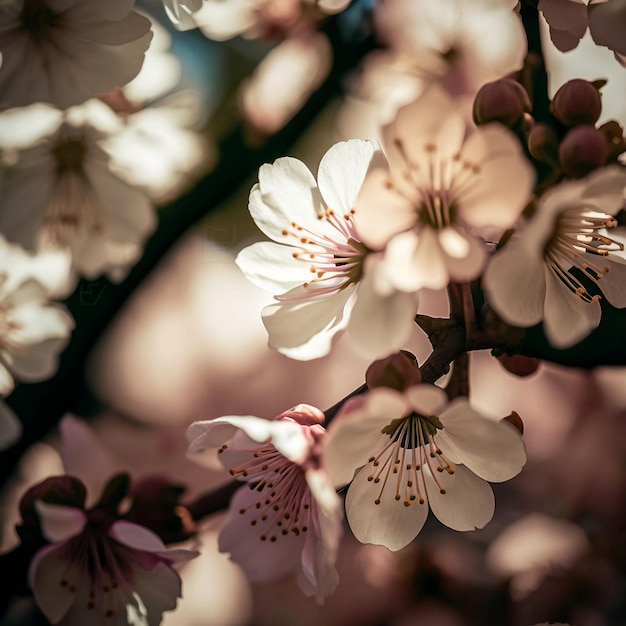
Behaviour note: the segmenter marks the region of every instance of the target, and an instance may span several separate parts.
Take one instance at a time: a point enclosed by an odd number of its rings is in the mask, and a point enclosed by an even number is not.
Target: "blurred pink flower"
[[[187,30],[197,27],[193,15],[202,7],[203,0],[163,0],[163,4],[167,15],[178,30]]]
[[[259,228],[277,243],[261,242],[244,249],[237,257],[237,263],[251,281],[260,287],[279,294],[275,296],[279,303],[265,307],[262,319],[269,333],[269,345],[292,358],[308,360],[329,354],[333,335],[346,328],[356,350],[372,359],[385,356],[401,348],[411,331],[418,297],[391,289],[379,291],[377,286],[379,258],[361,243],[355,202],[366,173],[381,155],[369,141],[352,140],[332,146],[320,161],[317,182],[303,163],[289,156],[260,167],[258,184],[251,190],[249,209]]]
[[[217,448],[221,461],[234,477],[249,484],[236,492],[231,502],[229,518],[219,537],[219,551],[230,553],[232,559],[240,565],[251,580],[268,582],[281,578],[296,569],[299,587],[308,595],[314,595],[320,603],[335,590],[338,580],[334,565],[341,535],[341,503],[325,471],[320,465],[319,442],[326,432],[321,425],[325,418],[320,410],[308,405],[298,405],[270,421],[252,416],[229,416],[194,423],[188,428],[189,452],[192,457],[208,449]]]
[[[56,0],[14,0],[0,3],[0,54],[2,61],[0,68],[0,109],[38,102],[49,102],[63,108],[82,102],[97,94],[124,85],[138,74],[152,36],[149,20],[132,10],[133,2],[129,0],[89,0],[60,2]]]
[[[145,195],[116,177],[109,169],[109,158],[98,144],[101,135],[89,126],[74,126],[64,123],[55,133],[44,138],[36,145],[19,153],[17,163],[0,183],[2,194],[0,201],[0,230],[11,240],[31,250],[70,250],[74,269],[90,280],[105,272],[114,280],[121,280],[141,253],[144,239],[151,233],[155,225],[154,209]]]
[[[31,562],[29,573],[29,583],[34,593],[36,603],[51,622],[71,626],[83,626],[87,624],[141,624],[159,625],[163,611],[174,609],[181,594],[181,578],[172,566],[198,556],[196,552],[182,549],[168,550],[156,534],[141,526],[119,519],[104,509],[97,508],[87,511],[69,506],[63,506],[36,500],[35,507],[40,518],[43,535],[52,544],[38,551]]]
[[[526,461],[524,443],[518,431],[508,423],[493,421],[472,410],[465,398],[448,403],[446,392],[437,386],[420,384],[401,392],[381,387],[348,401],[332,423],[324,443],[323,460],[336,486],[351,482],[346,497],[346,514],[353,533],[360,542],[383,545],[394,552],[408,545],[420,531],[428,516],[428,503],[439,520],[452,529],[466,531],[484,527],[492,518],[494,510],[494,495],[487,481],[502,482],[518,474]]]
[[[1,451],[11,446],[18,441],[21,435],[22,431],[21,423],[13,411],[4,401],[0,399],[0,451]]]
[[[497,241],[505,229],[513,225],[530,197],[535,175],[514,135],[498,123],[472,128],[446,92],[432,87],[414,103],[401,109],[392,123],[383,129],[385,153],[390,162],[368,174],[356,205],[359,216],[359,231],[365,244],[374,249],[385,248],[383,264],[387,279],[394,288],[409,292],[423,288],[442,289],[451,281],[462,282],[474,279],[480,275],[487,258],[485,241]]]
[[[546,335],[551,344],[558,348],[566,348],[579,342],[599,325],[601,316],[600,295],[589,292],[578,276],[570,271],[574,268],[584,273],[587,280],[593,282],[612,305],[621,308],[626,307],[626,262],[612,253],[623,250],[623,245],[608,237],[603,230],[618,225],[612,216],[622,208],[626,178],[626,173],[616,166],[601,169],[581,180],[564,182],[544,193],[529,224],[516,233],[495,256],[485,272],[483,283],[489,303],[505,321],[516,326],[529,327],[543,321]]]
[[[53,276],[55,267],[49,267],[47,274],[35,259],[16,246],[11,246],[0,238],[0,397],[12,393],[16,379],[27,382],[41,381],[53,375],[56,370],[59,353],[64,349],[74,325],[73,320],[64,307],[50,302],[50,291],[47,287],[45,278],[50,277],[50,285],[57,286],[57,277]]]

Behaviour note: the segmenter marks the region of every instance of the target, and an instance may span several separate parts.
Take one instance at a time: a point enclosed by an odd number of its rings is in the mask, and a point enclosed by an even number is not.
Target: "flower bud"
[[[518,82],[509,78],[505,78],[483,85],[475,97],[473,108],[473,121],[478,125],[494,122],[499,122],[511,128],[515,127],[524,117],[524,113],[530,113],[532,107],[527,92]]]
[[[539,361],[538,359],[521,355],[514,355],[502,354],[496,357],[500,363],[507,371],[520,377],[525,377],[534,374],[537,370],[539,366]]]
[[[375,361],[368,367],[365,377],[367,386],[370,390],[376,387],[387,387],[401,391],[407,388],[421,383],[421,373],[418,366],[416,358],[412,353],[406,351],[402,351],[383,359]]]
[[[591,126],[579,126],[569,131],[559,147],[559,159],[564,173],[571,178],[580,178],[605,164],[609,153],[608,143],[602,132]]]
[[[596,85],[583,79],[573,79],[562,85],[553,98],[550,109],[555,118],[565,125],[570,127],[582,125],[594,125],[600,116],[602,108],[601,95]]]
[[[626,152],[626,142],[624,138],[624,132],[622,127],[616,120],[612,120],[605,123],[597,129],[604,135],[604,136],[609,146],[609,159],[615,159],[622,153]]]
[[[558,151],[559,143],[557,135],[554,129],[546,124],[542,123],[537,123],[530,132],[527,139],[529,152],[536,159],[545,163],[551,164],[555,164],[559,162],[558,157]]]

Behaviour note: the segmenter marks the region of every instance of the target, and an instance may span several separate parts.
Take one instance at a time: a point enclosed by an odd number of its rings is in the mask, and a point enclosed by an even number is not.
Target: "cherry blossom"
[[[196,26],[193,15],[197,11],[202,7],[203,0],[162,0],[166,13],[178,30],[188,30]]]
[[[308,595],[314,595],[320,603],[335,590],[338,579],[334,566],[341,534],[341,503],[319,459],[319,443],[325,432],[321,424],[326,419],[320,410],[308,405],[298,405],[271,420],[250,416],[227,416],[193,423],[188,429],[189,451],[192,458],[208,449],[217,448],[220,460],[233,477],[249,484],[237,491],[231,501],[229,518],[219,537],[219,550],[230,553],[231,559],[241,565],[250,580],[267,582],[278,579],[296,570],[299,587]]]
[[[0,67],[0,109],[38,102],[49,102],[63,108],[82,102],[95,95],[126,84],[138,74],[152,36],[149,20],[132,10],[133,2],[129,0],[89,0],[60,2],[56,0],[12,0],[0,3],[0,52],[3,61]]]
[[[617,223],[613,216],[622,208],[626,173],[616,166],[601,169],[580,180],[564,182],[548,191],[542,196],[535,214],[528,224],[511,238],[503,249],[495,255],[485,273],[483,283],[490,304],[505,321],[515,326],[528,327],[543,321],[546,335],[551,344],[558,348],[566,348],[579,342],[599,325],[601,317],[600,300],[602,296],[618,308],[626,307],[626,261],[613,253],[623,251],[624,246],[607,235],[605,229],[615,227]]]
[[[29,570],[29,583],[34,593],[35,601],[51,623],[67,626],[82,626],[86,624],[142,624],[156,626],[160,623],[163,612],[174,609],[181,594],[181,578],[172,567],[197,556],[197,552],[181,549],[167,549],[157,535],[142,526],[116,518],[106,510],[98,508],[87,511],[78,508],[36,500],[34,506],[40,518],[42,533],[51,544],[38,551],[32,560]]]
[[[37,260],[15,246],[9,245],[0,238],[0,396],[7,396],[12,392],[16,379],[26,382],[41,381],[53,375],[56,370],[58,355],[64,349],[75,323],[64,307],[50,302],[50,291],[46,284],[46,278],[50,279],[49,287],[57,287],[58,283],[54,266],[44,269]]]
[[[486,243],[497,241],[504,231],[514,224],[530,197],[535,175],[513,134],[500,124],[490,124],[476,128],[470,125],[447,94],[437,88],[432,88],[414,103],[401,109],[392,123],[384,128],[384,148],[389,163],[371,172],[365,181],[357,203],[359,215],[359,231],[365,244],[374,249],[384,248],[384,268],[389,282],[396,289],[412,292],[422,288],[442,289],[451,281],[462,282],[478,278],[488,257]]]
[[[432,385],[421,384],[410,387],[403,392],[381,387],[348,401],[343,407],[330,428],[324,443],[324,462],[336,485],[350,483],[346,498],[346,513],[352,532],[361,542],[383,545],[394,551],[403,548],[419,533],[426,520],[429,506],[440,521],[452,529],[466,531],[484,527],[492,518],[494,510],[494,495],[487,481],[498,482],[507,480],[518,474],[526,460],[523,441],[518,431],[508,423],[493,421],[472,410],[467,400],[460,397],[449,404],[444,390]]]
[[[361,243],[355,200],[368,170],[381,155],[369,141],[352,140],[332,146],[319,163],[318,183],[303,163],[291,157],[282,158],[259,168],[259,182],[250,193],[249,210],[260,229],[275,242],[260,242],[246,248],[237,256],[237,263],[249,279],[258,286],[274,293],[278,302],[263,309],[263,321],[269,333],[269,345],[292,358],[306,360],[323,356],[330,351],[333,336],[345,327],[356,350],[372,358],[385,356],[401,348],[412,330],[412,321],[417,308],[417,296],[378,285],[380,258]]]
[[[98,144],[101,135],[91,127],[62,124],[56,132],[43,138],[38,144],[18,153],[18,160],[0,183],[3,192],[0,201],[0,230],[11,240],[30,250],[70,250],[74,268],[85,277],[93,279],[106,271],[113,280],[120,280],[140,255],[144,239],[150,234],[155,225],[154,209],[145,195],[116,177],[109,169],[109,158]]]

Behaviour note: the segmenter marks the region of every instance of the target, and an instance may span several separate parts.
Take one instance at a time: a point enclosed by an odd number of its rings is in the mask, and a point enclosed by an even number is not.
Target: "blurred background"
[[[321,157],[334,142],[350,137],[373,138],[382,119],[380,94],[393,89],[379,77],[363,79],[364,67],[390,46],[373,31],[372,2],[360,1],[286,40],[214,34],[210,24],[180,33],[166,19],[160,0],[138,3],[155,21],[155,38],[141,76],[111,105],[125,120],[106,140],[116,168],[150,195],[161,211],[161,223],[143,258],[119,286],[104,279],[81,283],[69,301],[78,329],[53,381],[18,389],[15,409],[26,417],[26,444],[5,462],[6,481],[0,495],[0,551],[16,544],[17,502],[27,487],[62,470],[55,422],[67,411],[85,418],[114,464],[138,477],[158,472],[187,487],[186,500],[229,481],[216,459],[202,467],[186,459],[185,429],[192,421],[239,413],[270,417],[301,401],[326,409],[362,383],[368,364],[340,337],[329,357],[309,362],[293,361],[269,349],[259,310],[273,298],[250,284],[233,262],[240,249],[263,238],[247,212],[247,198],[260,164],[286,154],[302,159],[314,173]],[[203,554],[183,568],[183,597],[175,612],[164,614],[165,626],[413,626],[513,625],[560,622],[581,626],[626,625],[626,370],[618,367],[586,371],[545,363],[524,379],[509,373],[487,351],[471,354],[471,403],[496,420],[515,410],[523,419],[529,461],[520,476],[494,487],[497,505],[493,521],[480,531],[456,534],[431,517],[413,545],[397,553],[357,542],[347,532],[338,558],[339,587],[323,608],[303,596],[292,579],[271,585],[250,585],[238,567],[216,549],[223,513],[205,520],[195,543]],[[611,78],[603,100],[606,119],[626,120],[623,69],[587,40],[566,56],[551,49],[544,33],[551,92],[570,77]],[[46,623],[28,599],[15,599],[5,619],[7,625]],[[427,292],[421,300],[420,313],[447,316],[446,294]],[[393,84],[401,100],[415,98],[420,88],[409,71]],[[429,352],[429,343],[417,328],[408,348],[423,362]],[[79,112],[101,128],[114,128],[97,106]]]

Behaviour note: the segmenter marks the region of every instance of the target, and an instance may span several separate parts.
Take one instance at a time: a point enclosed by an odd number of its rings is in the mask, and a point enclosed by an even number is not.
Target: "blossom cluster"
[[[536,92],[537,52],[530,51],[519,2],[508,0],[385,0],[368,4],[367,20],[377,45],[345,83],[345,99],[337,106],[336,143],[327,148],[314,174],[303,160],[285,155],[261,166],[248,198],[249,215],[266,239],[239,249],[235,263],[250,282],[274,299],[259,312],[270,349],[299,362],[331,357],[340,341],[370,363],[363,386],[326,411],[302,402],[270,419],[254,415],[210,415],[187,426],[188,459],[221,467],[230,499],[217,543],[255,584],[294,576],[302,592],[322,605],[340,586],[337,564],[344,535],[397,552],[409,548],[426,524],[430,511],[446,528],[464,533],[484,528],[496,514],[493,484],[515,479],[528,460],[520,415],[486,415],[473,403],[468,352],[487,348],[514,375],[534,373],[538,355],[526,338],[539,335],[545,351],[568,354],[602,330],[604,319],[626,308],[626,253],[622,234],[626,194],[625,141],[621,122],[603,117],[605,80],[569,80],[545,103]],[[177,90],[181,67],[169,50],[172,36],[132,0],[0,0],[0,449],[19,442],[21,422],[6,401],[16,386],[52,378],[76,323],[63,302],[81,281],[124,281],[158,224],[156,205],[177,196],[195,170],[210,161],[208,142],[196,132],[198,95]],[[41,612],[52,624],[158,624],[183,594],[180,567],[200,553],[187,547],[167,547],[196,536],[200,519],[223,506],[210,497],[181,503],[183,490],[161,477],[138,480],[114,468],[85,424],[68,415],[60,423],[64,472],[27,489],[20,502],[19,557],[28,561],[26,581]],[[255,148],[288,123],[332,70],[333,53],[325,23],[355,9],[345,0],[163,0],[162,9],[176,31],[198,30],[212,40],[251,39],[273,47],[236,90],[243,137]],[[622,1],[539,0],[532,9],[557,49],[573,50],[586,32],[624,63]],[[433,291],[448,301],[448,318],[432,318],[420,307]],[[419,360],[407,350],[412,340],[426,336],[431,351]],[[76,460],[86,449],[98,471]]]

